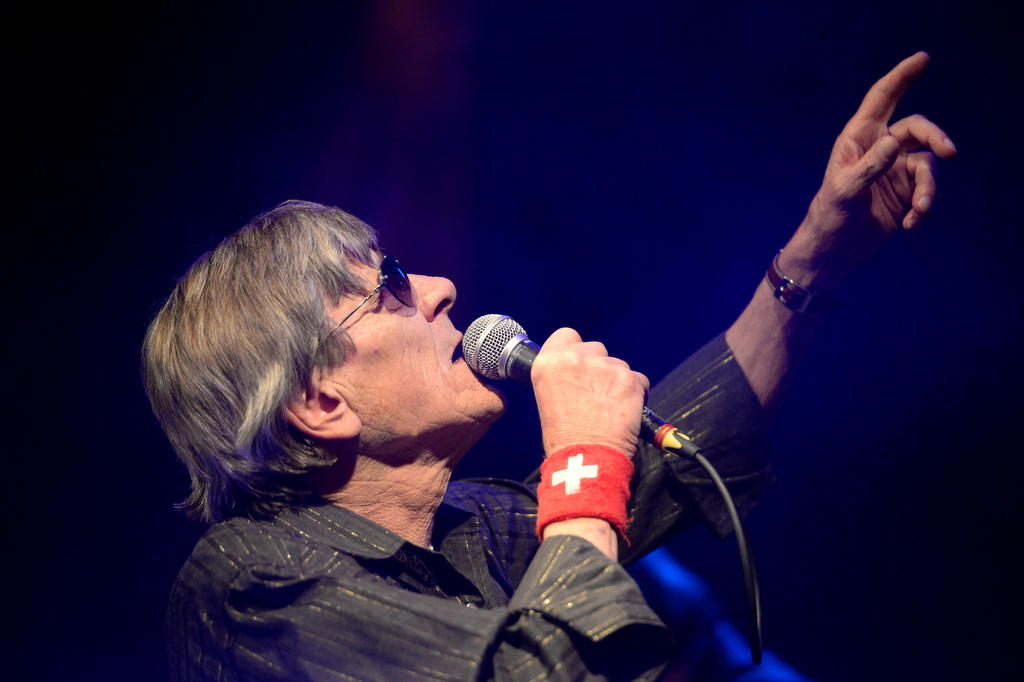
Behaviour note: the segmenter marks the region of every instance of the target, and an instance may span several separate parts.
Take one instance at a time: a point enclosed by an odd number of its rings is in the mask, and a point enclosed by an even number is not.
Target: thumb
[[[900,145],[897,139],[891,134],[887,134],[876,141],[849,171],[849,180],[846,190],[847,198],[852,198],[860,193],[891,168],[900,153]]]

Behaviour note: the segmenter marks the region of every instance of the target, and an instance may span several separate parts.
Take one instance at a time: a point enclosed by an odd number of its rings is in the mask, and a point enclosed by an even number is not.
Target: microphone
[[[480,376],[493,380],[511,379],[523,383],[529,382],[533,362],[541,348],[528,337],[523,327],[509,316],[497,314],[489,314],[477,318],[467,328],[462,343],[463,356],[471,369]],[[645,406],[641,418],[640,438],[662,450],[694,458],[699,451],[698,446],[685,435]]]

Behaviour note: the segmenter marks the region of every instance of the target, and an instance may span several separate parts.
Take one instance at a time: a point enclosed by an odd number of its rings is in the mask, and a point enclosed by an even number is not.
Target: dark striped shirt
[[[166,624],[172,674],[176,679],[247,680],[407,680],[656,679],[672,655],[671,637],[625,570],[582,539],[562,535],[538,544],[536,536],[536,501],[532,485],[492,479],[478,479],[451,484],[435,519],[433,550],[421,548],[347,509],[330,505],[292,509],[264,522],[238,518],[214,525],[198,543],[172,589]],[[770,477],[762,443],[763,414],[721,336],[681,365],[652,391],[650,406],[697,440],[718,468],[742,510],[750,510]],[[628,542],[619,549],[624,564],[641,556],[684,527],[703,520],[721,535],[729,532],[728,518],[709,479],[694,464],[644,446],[636,455]]]

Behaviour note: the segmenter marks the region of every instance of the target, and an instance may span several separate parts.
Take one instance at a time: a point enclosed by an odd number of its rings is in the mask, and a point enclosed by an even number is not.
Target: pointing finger
[[[884,124],[890,119],[898,103],[914,81],[922,74],[929,62],[929,56],[924,52],[918,52],[902,61],[888,73],[880,79],[869,89],[851,122],[876,121]]]

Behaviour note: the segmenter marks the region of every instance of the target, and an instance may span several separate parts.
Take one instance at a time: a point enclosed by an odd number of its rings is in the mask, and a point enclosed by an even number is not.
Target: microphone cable
[[[759,585],[754,557],[747,540],[740,517],[731,495],[717,471],[695,443],[676,428],[659,417],[645,406],[641,421],[641,437],[663,452],[691,459],[703,468],[718,490],[729,514],[737,544],[743,573],[748,611],[748,641],[750,646],[752,662],[756,665],[761,665],[763,650],[762,610]]]

